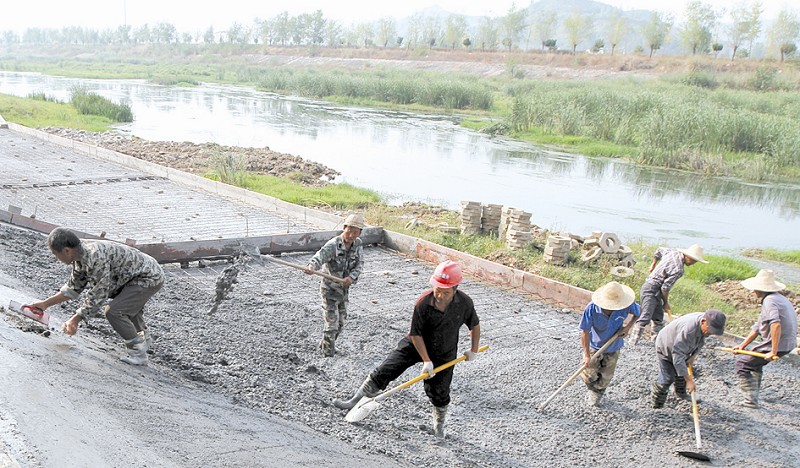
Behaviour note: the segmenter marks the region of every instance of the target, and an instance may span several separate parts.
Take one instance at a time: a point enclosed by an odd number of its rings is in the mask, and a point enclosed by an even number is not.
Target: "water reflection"
[[[673,244],[702,243],[711,250],[753,247],[800,248],[800,192],[797,184],[754,184],[726,178],[707,178],[682,172],[640,167],[617,160],[595,159],[543,150],[532,145],[501,138],[493,138],[457,127],[455,118],[338,107],[318,102],[224,85],[206,85],[188,88],[153,85],[140,80],[82,80],[29,74],[0,72],[0,92],[20,96],[39,91],[66,101],[72,86],[79,84],[106,97],[129,102],[137,120],[122,129],[144,139],[202,142],[211,141],[224,145],[267,147],[327,164],[341,172],[344,181],[374,189],[396,201],[423,200],[456,208],[460,200],[468,199],[517,206],[533,213],[533,222],[545,227],[583,233],[598,229],[617,232],[625,239],[642,239]]]

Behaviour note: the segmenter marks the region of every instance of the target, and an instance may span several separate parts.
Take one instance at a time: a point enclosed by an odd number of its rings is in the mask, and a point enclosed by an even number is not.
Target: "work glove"
[[[470,349],[468,349],[463,353],[465,357],[466,355],[466,361],[473,361],[477,359],[478,357],[478,353],[474,352]]]
[[[430,378],[434,376],[434,367],[432,362],[430,361],[424,361],[421,373],[425,373],[426,372],[428,373],[428,377],[426,377],[426,379]]]

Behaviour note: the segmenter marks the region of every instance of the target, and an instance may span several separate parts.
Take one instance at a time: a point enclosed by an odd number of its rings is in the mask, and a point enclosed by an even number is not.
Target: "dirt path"
[[[360,425],[344,422],[344,413],[329,406],[332,398],[348,395],[407,331],[412,301],[426,288],[431,268],[376,248],[369,248],[364,276],[351,293],[350,318],[335,359],[322,359],[315,351],[321,327],[315,278],[273,265],[250,265],[214,316],[206,315],[214,290],[214,280],[225,265],[184,269],[168,266],[169,279],[146,312],[157,346],[151,369],[133,370],[116,362],[118,340],[103,319],[96,319],[72,341],[57,333],[50,338],[7,332],[0,334],[1,357],[36,356],[28,379],[12,379],[23,363],[11,359],[1,383],[30,382],[15,389],[13,395],[56,389],[63,393],[39,414],[56,411],[57,426],[78,428],[69,438],[62,430],[51,431],[67,452],[73,441],[102,457],[118,456],[129,443],[146,447],[131,464],[194,466],[199,458],[184,458],[189,450],[200,450],[196,456],[217,453],[211,464],[271,466],[266,458],[256,461],[256,447],[272,447],[253,420],[272,414],[304,426],[297,429],[339,440],[357,451],[349,467],[370,456],[385,456],[402,465],[531,467],[535,466],[694,466],[692,462],[675,455],[675,450],[693,450],[694,436],[689,404],[670,397],[664,410],[649,409],[649,386],[655,375],[652,345],[625,349],[604,405],[600,409],[585,407],[582,383],[573,384],[541,413],[537,407],[579,364],[578,314],[557,310],[533,300],[468,280],[462,288],[475,299],[490,350],[476,362],[457,366],[446,441],[436,444],[429,432],[430,405],[419,386],[394,396]],[[788,466],[800,455],[796,395],[800,389],[800,369],[785,362],[772,363],[765,374],[762,411],[735,407],[738,396],[732,356],[706,350],[698,361],[704,448],[718,466]],[[53,292],[63,281],[67,271],[50,257],[40,236],[0,227],[0,273],[39,296]],[[120,396],[140,384],[154,419],[138,421],[138,402],[107,401],[98,395]],[[203,421],[230,415],[228,444],[216,444]],[[105,429],[98,421],[111,421],[122,437],[119,445],[91,437]],[[29,438],[22,444],[36,460],[42,460],[42,446]],[[302,465],[304,458],[328,450],[322,445],[286,459]],[[33,434],[20,423],[3,416],[6,425],[23,434]],[[186,392],[186,398],[173,410],[165,403]],[[66,319],[71,307],[53,311],[56,319]],[[54,458],[46,458],[42,466],[62,465]],[[194,399],[197,394],[222,396],[218,399]],[[73,358],[87,359],[91,364],[77,366]],[[303,264],[308,254],[288,258]],[[176,432],[183,434],[179,441],[170,441]],[[253,439],[238,440],[243,432]],[[221,445],[232,447],[219,454]]]

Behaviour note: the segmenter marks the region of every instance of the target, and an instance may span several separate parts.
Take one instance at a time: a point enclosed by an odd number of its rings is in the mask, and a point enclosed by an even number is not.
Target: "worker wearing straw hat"
[[[591,406],[598,406],[600,401],[614,374],[620,352],[624,344],[623,338],[640,314],[640,307],[635,301],[634,289],[613,281],[597,289],[592,295],[592,300],[586,307],[579,325],[581,332],[581,342],[585,368],[580,377],[588,388],[587,403]],[[622,328],[622,332],[604,352],[592,359],[593,355],[605,345]],[[627,316],[632,317],[625,323]]]
[[[703,248],[699,245],[695,244],[687,249],[674,249],[662,247],[655,252],[649,275],[640,290],[641,314],[631,333],[631,344],[636,345],[643,335],[645,328],[652,320],[651,337],[654,341],[658,333],[664,326],[664,313],[671,315],[671,308],[669,302],[669,294],[674,284],[684,275],[684,266],[690,266],[698,262],[703,263],[708,263],[703,257]]]
[[[776,281],[773,270],[761,269],[755,277],[749,278],[741,282],[743,287],[753,292],[761,304],[761,311],[757,321],[746,338],[735,349],[745,349],[758,335],[762,341],[753,350],[767,355],[763,358],[743,354],[737,358],[735,367],[744,399],[740,405],[751,408],[757,408],[764,365],[791,352],[797,343],[797,314],[791,302],[781,293],[785,288],[785,284]]]

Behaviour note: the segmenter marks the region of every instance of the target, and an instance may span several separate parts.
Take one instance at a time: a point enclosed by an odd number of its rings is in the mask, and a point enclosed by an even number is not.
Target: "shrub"
[[[76,87],[71,91],[71,104],[77,109],[80,114],[103,116],[115,122],[133,122],[133,115],[129,105],[125,103],[121,104],[115,104],[108,99],[99,95],[88,92],[86,88]]]

